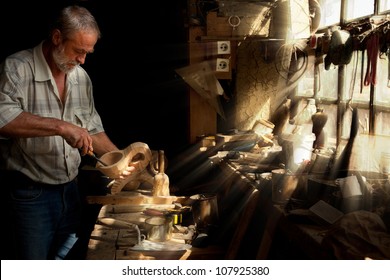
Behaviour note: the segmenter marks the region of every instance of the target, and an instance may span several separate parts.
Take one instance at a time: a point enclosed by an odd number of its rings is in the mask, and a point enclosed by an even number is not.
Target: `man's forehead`
[[[93,51],[95,45],[98,39],[98,36],[96,32],[78,31],[74,33],[73,33],[71,37],[70,36],[69,41],[71,41],[75,48],[82,49],[89,52]]]

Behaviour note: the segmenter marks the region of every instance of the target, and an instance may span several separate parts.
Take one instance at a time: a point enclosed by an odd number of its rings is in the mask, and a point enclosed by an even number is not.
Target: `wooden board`
[[[97,196],[87,196],[87,202],[90,204],[116,205],[131,205],[154,204],[171,204],[175,202],[179,202],[186,198],[184,197],[171,196],[161,197],[156,197],[139,194],[133,195],[135,194],[126,194],[120,193],[115,195]]]
[[[218,133],[217,135],[216,133],[216,139],[217,145],[223,143],[237,141],[256,141],[258,137],[259,136],[255,133],[242,133],[227,135]]]
[[[188,139],[191,144],[196,143],[197,136],[215,134],[217,131],[217,113],[214,108],[191,87],[189,87],[189,98],[188,102],[189,110],[189,130]],[[191,26],[189,29],[189,64],[192,65],[206,61],[207,43],[200,41],[200,38],[206,34],[205,28],[201,26]]]
[[[103,227],[95,227],[95,229],[92,233],[89,241],[87,254],[86,259],[91,260],[114,260],[116,252],[115,244],[120,230],[106,229],[101,228]]]

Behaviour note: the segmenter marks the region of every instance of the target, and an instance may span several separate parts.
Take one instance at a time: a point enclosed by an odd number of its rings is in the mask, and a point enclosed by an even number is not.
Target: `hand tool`
[[[102,165],[107,166],[109,165],[107,164],[96,156],[93,152],[94,151],[89,150],[87,153],[87,154],[102,164]]]

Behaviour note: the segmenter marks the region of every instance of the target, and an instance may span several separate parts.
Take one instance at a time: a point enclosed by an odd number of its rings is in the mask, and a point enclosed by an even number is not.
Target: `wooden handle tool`
[[[153,184],[152,195],[155,196],[168,196],[170,195],[169,184],[169,178],[167,174],[165,174],[165,159],[164,152],[163,150],[159,150],[158,155],[158,160],[159,168],[158,173],[154,176],[153,180]]]
[[[108,164],[107,164],[96,156],[93,152],[94,151],[89,150],[87,154],[92,157],[103,165],[106,166],[108,166]]]

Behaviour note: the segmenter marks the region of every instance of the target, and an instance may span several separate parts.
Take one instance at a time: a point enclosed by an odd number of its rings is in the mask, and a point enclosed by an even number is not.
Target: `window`
[[[357,145],[361,151],[359,157],[362,161],[355,159],[354,163],[358,165],[369,165],[369,170],[374,166],[377,172],[379,159],[374,159],[375,163],[367,160],[372,154],[380,154],[381,149],[390,150],[390,75],[389,62],[390,54],[389,37],[384,37],[385,33],[390,31],[390,0],[317,0],[321,7],[321,20],[317,35],[331,34],[336,28],[346,29],[355,38],[354,42],[359,42],[358,47],[354,47],[351,60],[347,65],[339,66],[333,64],[326,70],[324,66],[324,62],[318,59],[299,81],[296,90],[296,96],[303,98],[315,98],[317,105],[329,116],[325,128],[329,141],[328,146],[337,147],[348,141],[351,129],[352,108],[358,108],[359,116],[359,132],[360,138]],[[371,71],[373,64],[368,58],[367,44],[377,33],[380,37],[376,71],[376,83],[370,83],[366,77]],[[370,143],[375,142],[375,152],[370,151],[363,143]],[[378,140],[371,140],[377,138],[386,139],[379,144]],[[365,137],[370,140],[360,140]]]
[[[319,3],[321,7],[321,11],[320,28],[337,24],[341,23],[340,22],[341,4],[341,0],[318,0],[318,4]]]
[[[345,8],[345,20],[348,21],[360,18],[365,16],[369,16],[374,14],[374,0],[348,0],[344,2],[348,3],[347,4]]]
[[[390,0],[379,0],[379,11],[377,12],[382,13],[383,13],[390,10]]]

